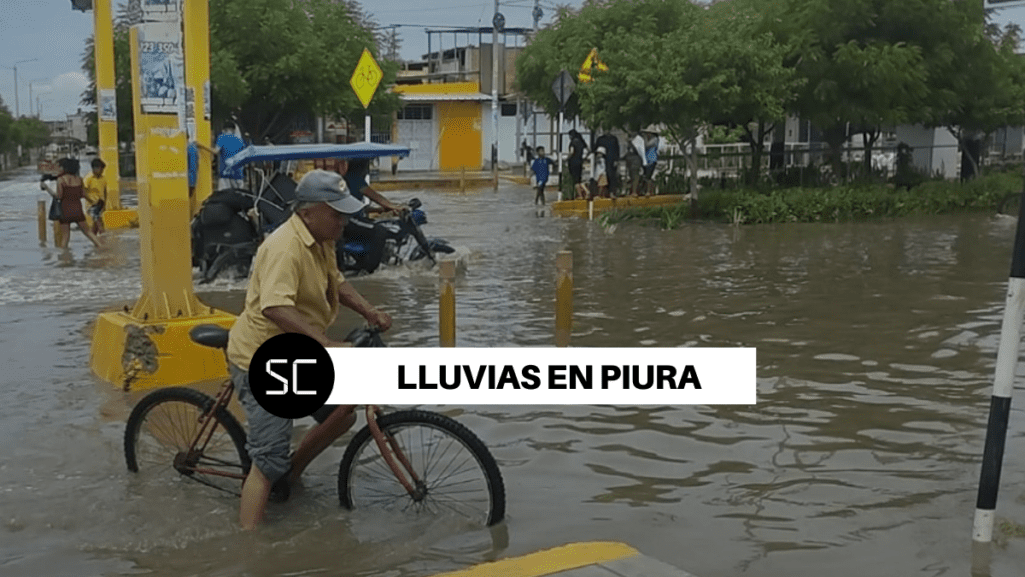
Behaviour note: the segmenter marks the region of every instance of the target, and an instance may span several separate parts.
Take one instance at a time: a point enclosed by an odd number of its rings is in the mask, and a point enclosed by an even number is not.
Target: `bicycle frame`
[[[174,468],[183,474],[197,472],[209,475],[233,478],[241,480],[246,477],[246,473],[237,474],[218,470],[203,469],[196,466],[199,456],[203,454],[213,435],[217,422],[215,416],[220,409],[226,409],[234,392],[234,383],[228,379],[221,388],[210,407],[200,417],[200,427],[187,452],[175,456]],[[398,481],[414,501],[421,501],[426,494],[426,484],[419,478],[410,462],[393,436],[380,430],[376,419],[384,413],[379,407],[374,405],[367,405],[365,410],[368,426],[381,454]],[[356,405],[343,406],[346,415],[354,413]]]

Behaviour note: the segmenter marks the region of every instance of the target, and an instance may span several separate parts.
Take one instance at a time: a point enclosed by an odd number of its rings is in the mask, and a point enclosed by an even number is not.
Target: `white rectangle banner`
[[[328,404],[418,405],[425,404],[519,405],[548,404],[696,405],[756,404],[756,348],[328,348],[336,374]]]

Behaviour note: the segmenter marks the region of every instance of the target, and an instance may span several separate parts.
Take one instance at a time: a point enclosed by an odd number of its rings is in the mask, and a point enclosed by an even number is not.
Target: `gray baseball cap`
[[[300,181],[296,190],[296,200],[303,202],[324,202],[337,211],[346,214],[353,214],[359,212],[364,206],[362,202],[351,195],[339,173],[316,169],[305,174]]]

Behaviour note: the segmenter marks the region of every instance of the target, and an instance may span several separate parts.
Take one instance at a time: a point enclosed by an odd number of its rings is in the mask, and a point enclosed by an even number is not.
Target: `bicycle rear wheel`
[[[151,477],[177,481],[188,479],[234,494],[240,493],[242,479],[249,469],[250,460],[245,450],[246,434],[233,415],[221,407],[214,415],[213,431],[206,445],[191,446],[200,432],[200,419],[214,404],[214,399],[196,390],[179,387],[171,387],[154,391],[142,399],[133,410],[127,422],[124,440],[124,449],[127,466],[130,471]]]
[[[496,462],[484,444],[466,427],[446,416],[426,411],[410,410],[387,414],[376,420],[380,429],[394,438],[419,477],[419,495],[412,497],[399,482],[383,458],[368,426],[361,429],[350,442],[340,465],[338,484],[341,504],[350,509],[379,508],[416,514],[452,514],[485,525],[492,525],[503,520],[505,509],[505,494],[503,481]]]

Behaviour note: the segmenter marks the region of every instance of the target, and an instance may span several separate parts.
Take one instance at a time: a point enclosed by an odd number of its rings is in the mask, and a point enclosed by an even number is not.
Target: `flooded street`
[[[94,377],[89,370],[89,338],[96,313],[134,301],[140,290],[137,230],[109,233],[110,249],[99,252],[76,230],[68,252],[38,242],[35,203],[43,198],[34,171],[24,169],[0,177],[0,575],[27,575],[352,575],[423,576],[576,541],[618,540],[700,577],[972,576],[971,528],[1015,223],[1013,219],[983,214],[849,224],[750,226],[691,224],[671,232],[632,222],[604,230],[597,222],[549,217],[531,205],[533,190],[516,185],[465,193],[428,190],[386,192],[389,199],[421,198],[429,221],[424,230],[457,246],[457,346],[548,347],[554,343],[555,253],[574,252],[574,347],[757,347],[758,403],[753,406],[541,406],[429,407],[460,419],[488,445],[499,462],[507,488],[507,520],[490,530],[469,530],[446,522],[370,517],[338,508],[336,476],[347,436],[311,466],[304,485],[287,504],[270,505],[267,524],[252,535],[237,531],[237,499],[189,482],[159,494],[126,471],[122,447],[125,420],[138,395],[127,395]],[[433,347],[438,341],[437,271],[396,267],[351,282],[395,318],[387,342],[394,347]],[[1016,383],[997,510],[999,532],[988,576],[1025,577],[1025,386]],[[238,313],[245,281],[221,280],[196,288],[205,303]],[[332,331],[342,337],[359,319],[346,310]],[[314,421],[303,419],[297,436]]]

